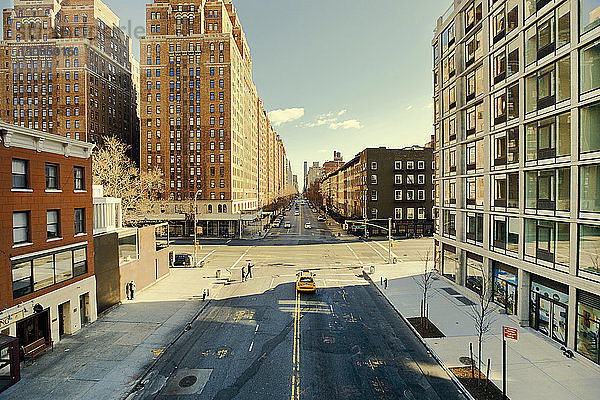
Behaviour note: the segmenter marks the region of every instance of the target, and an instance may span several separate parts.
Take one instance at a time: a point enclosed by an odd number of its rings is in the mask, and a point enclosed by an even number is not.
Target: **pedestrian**
[[[204,301],[206,298],[206,289],[203,290],[202,300]]]
[[[250,278],[254,277],[252,275],[252,265],[249,261],[247,269],[247,278]]]
[[[241,272],[241,281],[244,282],[246,277],[246,272],[245,267],[242,267]]]
[[[384,283],[384,288],[387,289],[388,284],[388,280],[389,279],[385,278]]]
[[[136,285],[134,281],[132,279],[130,283],[130,288],[131,300],[135,299],[134,298],[135,291],[136,289]]]
[[[126,292],[127,300],[131,300],[130,283],[131,282],[127,282],[126,285]]]

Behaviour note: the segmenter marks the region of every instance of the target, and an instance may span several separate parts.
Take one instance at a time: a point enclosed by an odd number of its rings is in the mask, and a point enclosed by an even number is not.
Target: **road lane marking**
[[[251,343],[248,351],[251,352],[253,347],[254,341],[254,339]]]
[[[200,262],[203,262],[210,256],[214,253],[215,253],[216,249],[214,249],[201,259]]]
[[[299,291],[295,290],[296,299],[295,299],[294,322],[293,349],[292,366],[291,387],[292,385],[291,396],[291,400],[300,400],[300,380],[299,376],[300,360],[300,296]]]
[[[255,334],[257,332],[259,328],[259,324],[257,324],[255,330]]]
[[[382,245],[382,244],[378,242],[373,242],[383,248],[384,250],[388,251],[388,248]],[[391,250],[391,255],[396,258],[398,258],[398,256],[392,251]]]
[[[231,269],[235,268],[239,262],[243,259],[253,246],[250,246],[237,260],[231,267]]]
[[[367,245],[381,257],[386,261],[387,261],[387,258],[385,257],[375,248],[368,242],[366,242]]]
[[[359,265],[363,265],[363,263],[352,248],[351,248],[349,244],[346,244],[347,247],[352,253],[358,261],[361,264]]]

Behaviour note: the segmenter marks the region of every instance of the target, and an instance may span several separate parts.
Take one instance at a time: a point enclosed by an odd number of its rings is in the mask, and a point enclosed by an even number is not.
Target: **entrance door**
[[[552,306],[551,308],[551,303],[548,299],[538,296],[539,300],[539,305],[538,326],[538,330],[545,334],[545,335],[550,336],[550,325]]]
[[[59,325],[59,340],[66,334],[70,334],[70,302],[66,302],[59,305],[58,309],[59,319],[58,317]]]
[[[85,294],[80,296],[80,312],[81,328],[85,324],[89,322],[88,308],[89,298],[89,294]]]
[[[51,339],[50,332],[50,314],[48,309],[46,309],[27,318],[17,322],[17,336],[19,339],[19,346],[25,346],[41,338],[45,338],[47,343],[49,343]]]
[[[552,338],[557,341],[566,345],[567,314],[567,308],[557,303],[553,303],[552,317]]]

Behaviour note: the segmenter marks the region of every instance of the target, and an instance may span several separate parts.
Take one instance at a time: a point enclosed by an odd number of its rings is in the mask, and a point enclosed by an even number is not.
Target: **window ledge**
[[[33,245],[33,243],[31,242],[27,242],[23,243],[15,244],[14,243],[13,248],[17,248]]]
[[[47,239],[46,242],[52,242],[62,240],[64,239],[62,237],[58,237],[58,238]]]
[[[74,193],[87,193],[87,190],[74,190]]]
[[[11,192],[20,192],[29,193],[33,193],[33,189],[27,189],[25,188],[21,189],[17,188],[13,188],[12,190],[11,188]]]
[[[62,190],[60,189],[46,189],[45,192],[48,193],[62,193]]]
[[[84,232],[84,233],[75,234],[74,237],[75,238],[85,236],[87,236],[87,233]]]

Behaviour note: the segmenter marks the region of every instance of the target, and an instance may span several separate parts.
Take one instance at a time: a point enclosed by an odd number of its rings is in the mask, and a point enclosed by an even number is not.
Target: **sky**
[[[431,41],[437,19],[450,6],[451,0],[429,0],[423,1],[389,0],[233,0],[249,44],[253,61],[253,77],[259,95],[285,145],[287,154],[300,184],[303,180],[303,162],[332,160],[334,150],[341,151],[346,162],[364,148],[384,146],[392,148],[426,143],[433,131],[432,74],[432,58]],[[134,34],[145,26],[144,0],[103,0],[119,17],[123,28],[133,38],[134,54],[139,57],[139,45]],[[0,8],[12,7],[12,0],[0,0]]]

